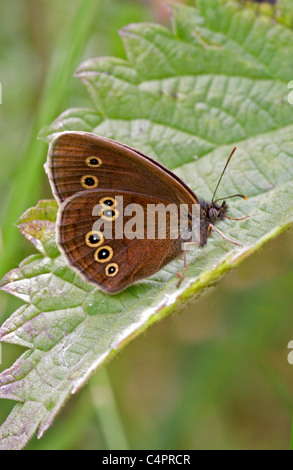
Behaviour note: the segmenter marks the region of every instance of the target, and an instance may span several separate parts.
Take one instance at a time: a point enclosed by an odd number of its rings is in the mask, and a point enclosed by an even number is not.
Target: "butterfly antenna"
[[[229,163],[233,155],[237,148],[238,147],[234,147],[234,148],[231,153],[228,159],[220,177],[218,181],[217,185],[213,194],[212,201],[213,204],[215,202],[214,199],[219,186]]]
[[[240,197],[246,200],[247,200],[247,197],[241,194],[235,194],[227,197],[221,198],[219,198],[213,201],[213,203],[215,203],[219,201],[228,199],[236,197]]]

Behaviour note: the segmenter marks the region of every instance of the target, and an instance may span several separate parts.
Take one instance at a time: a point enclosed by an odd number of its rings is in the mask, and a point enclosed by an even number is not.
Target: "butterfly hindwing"
[[[97,285],[103,290],[110,293],[118,292],[135,282],[153,274],[168,263],[181,255],[181,244],[176,231],[178,227],[178,206],[170,201],[160,198],[126,191],[95,189],[93,190],[80,192],[69,198],[60,206],[58,220],[58,244],[71,265],[89,281]],[[158,232],[158,217],[166,221],[166,232]]]

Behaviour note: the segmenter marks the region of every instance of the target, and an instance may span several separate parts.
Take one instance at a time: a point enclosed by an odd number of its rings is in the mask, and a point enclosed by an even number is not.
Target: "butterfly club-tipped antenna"
[[[219,201],[228,199],[236,197],[240,197],[246,200],[247,200],[247,197],[241,194],[236,194],[222,198],[215,199],[216,194],[223,177],[230,162],[232,157],[234,154],[237,148],[236,146],[235,146],[232,151],[228,158],[228,159],[222,172],[219,179],[213,194],[212,200],[212,204],[213,204]]]

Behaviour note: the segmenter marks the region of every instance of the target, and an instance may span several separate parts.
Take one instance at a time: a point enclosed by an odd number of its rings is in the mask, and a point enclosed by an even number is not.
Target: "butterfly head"
[[[213,223],[217,222],[219,220],[223,220],[227,214],[228,210],[228,206],[225,201],[220,205],[216,203],[212,203],[208,205],[207,216],[209,220]]]
[[[224,200],[222,204],[221,205],[215,202],[207,202],[203,200],[199,202],[200,206],[200,217],[201,223],[207,224],[211,223],[214,224],[221,220],[222,220],[227,216],[228,210],[228,206]]]

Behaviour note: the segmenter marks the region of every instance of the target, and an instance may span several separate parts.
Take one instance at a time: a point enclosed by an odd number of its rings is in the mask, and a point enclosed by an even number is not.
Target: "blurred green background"
[[[184,311],[172,315],[129,344],[107,367],[96,374],[87,386],[68,402],[51,428],[39,442],[35,437],[27,446],[31,449],[112,449],[116,448],[145,449],[285,449],[290,447],[293,403],[293,366],[288,363],[288,342],[293,339],[292,297],[293,285],[293,251],[291,229],[265,246],[258,254],[247,260],[199,299],[188,305]],[[2,0],[0,23],[0,80],[2,87],[2,103],[0,107],[0,154],[1,276],[34,251],[13,225],[22,212],[40,199],[51,198],[51,191],[43,169],[47,146],[36,138],[42,126],[48,124],[69,106],[92,106],[87,93],[81,82],[72,76],[78,65],[87,58],[107,55],[125,58],[122,42],[118,34],[120,28],[131,22],[152,21],[168,24],[168,13],[161,0],[73,0],[69,1],[45,0]],[[0,319],[1,323],[22,303],[6,293],[0,293]],[[22,348],[3,344],[0,371],[10,366],[22,352]],[[4,421],[14,403],[0,400],[0,423]]]

